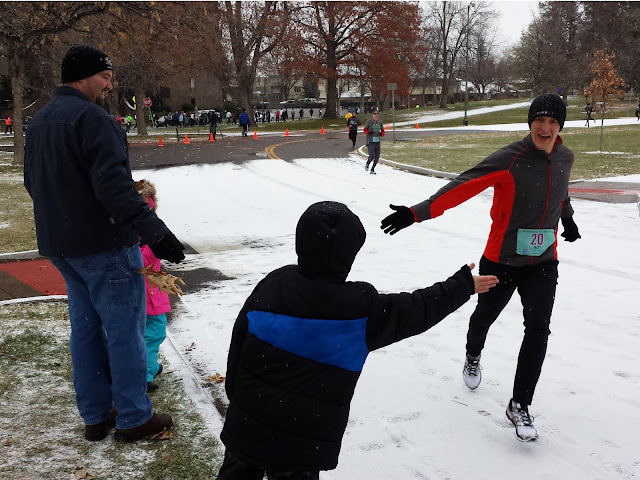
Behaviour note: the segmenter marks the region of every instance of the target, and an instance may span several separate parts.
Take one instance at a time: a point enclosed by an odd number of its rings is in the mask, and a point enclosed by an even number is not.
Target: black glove
[[[562,218],[561,219],[564,230],[561,236],[564,237],[565,241],[572,242],[582,237],[579,233],[578,228],[574,221],[572,217]]]
[[[173,263],[180,263],[185,257],[183,251],[185,248],[172,232],[168,232],[161,240],[150,246],[151,250],[157,258],[164,259]]]
[[[403,206],[389,205],[391,209],[395,210],[395,212],[385,218],[381,222],[381,228],[386,233],[393,235],[402,229],[412,225],[415,221],[413,212],[409,207]]]

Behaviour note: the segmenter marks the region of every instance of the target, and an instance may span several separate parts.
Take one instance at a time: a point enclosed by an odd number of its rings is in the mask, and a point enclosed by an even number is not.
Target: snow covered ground
[[[575,219],[583,238],[575,243],[559,242],[560,274],[547,357],[531,411],[540,435],[538,443],[519,443],[505,415],[523,331],[521,306],[517,294],[491,329],[483,355],[483,384],[475,391],[468,390],[461,379],[467,321],[475,305],[475,298],[430,331],[370,354],[355,393],[338,469],[320,474],[323,480],[383,479],[478,480],[574,479],[607,480],[640,478],[640,455],[636,433],[640,431],[640,376],[637,359],[640,344],[639,271],[640,220],[636,204],[611,204],[574,200]],[[378,166],[376,177],[365,172],[361,160],[353,154],[349,158],[303,159],[291,162],[258,159],[241,165],[227,164],[193,166],[134,172],[134,179],[147,178],[156,183],[159,200],[158,214],[179,237],[195,247],[202,255],[191,256],[179,267],[186,270],[203,266],[219,270],[229,278],[183,297],[171,325],[171,336],[181,352],[191,346],[189,357],[212,373],[225,373],[227,352],[233,323],[248,294],[265,274],[281,265],[295,263],[294,234],[298,217],[310,204],[324,199],[345,202],[361,219],[369,235],[348,279],[369,281],[382,292],[410,291],[446,278],[464,264],[479,261],[489,230],[490,189],[439,218],[415,225],[390,238],[379,229],[380,220],[389,213],[388,203],[411,205],[426,198],[446,182]]]

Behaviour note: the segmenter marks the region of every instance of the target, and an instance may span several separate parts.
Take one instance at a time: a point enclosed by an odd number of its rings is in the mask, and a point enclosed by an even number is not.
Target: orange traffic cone
[[[420,128],[418,123],[416,123],[416,129],[419,129]]]
[[[324,135],[325,133],[324,127],[322,125],[321,130],[321,134]]]
[[[389,124],[387,124],[386,127],[387,130],[389,130]]]
[[[254,131],[254,133],[253,138],[256,139],[258,138],[257,133],[257,131]]]
[[[158,145],[159,147],[163,147],[163,144],[162,137],[159,137]]]
[[[190,142],[188,138],[188,136],[189,135],[185,134],[184,144],[190,144]]]
[[[289,137],[288,127],[287,129],[286,127],[285,132],[285,137]]]
[[[215,140],[213,136],[213,134],[211,131],[210,134],[209,142],[215,142]]]

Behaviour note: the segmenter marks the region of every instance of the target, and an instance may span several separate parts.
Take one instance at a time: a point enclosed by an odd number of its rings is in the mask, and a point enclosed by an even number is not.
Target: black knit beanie
[[[541,95],[534,99],[530,107],[528,115],[528,124],[531,128],[532,121],[536,118],[542,116],[548,116],[558,120],[561,132],[566,118],[566,106],[560,95],[546,93]]]
[[[113,66],[110,58],[103,52],[93,47],[86,45],[73,45],[68,51],[62,61],[61,68],[61,79],[62,83],[68,83],[83,79],[105,70],[113,70]]]

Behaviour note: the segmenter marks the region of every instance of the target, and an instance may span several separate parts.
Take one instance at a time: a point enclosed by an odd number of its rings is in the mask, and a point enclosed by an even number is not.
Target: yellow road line
[[[268,158],[273,159],[280,159],[274,152],[275,148],[279,147],[283,145],[291,144],[295,143],[312,141],[317,140],[323,140],[316,138],[310,138],[306,139],[288,141],[268,146],[265,150]]]

